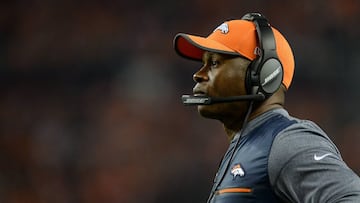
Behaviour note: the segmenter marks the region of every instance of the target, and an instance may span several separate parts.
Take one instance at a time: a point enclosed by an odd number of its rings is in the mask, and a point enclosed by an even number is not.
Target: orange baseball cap
[[[223,23],[219,26],[208,36],[204,37],[181,33],[177,34],[174,39],[174,47],[176,51],[180,56],[194,60],[198,60],[201,61],[204,51],[208,51],[217,53],[235,55],[240,55],[252,61],[256,58],[256,47],[259,46],[257,40],[256,28],[253,22],[246,20],[232,20]],[[276,29],[272,27],[275,39],[277,54],[281,63],[282,63],[284,74],[282,83],[284,84],[286,88],[289,88],[294,74],[294,66],[295,66],[293,53],[289,44],[282,34]]]

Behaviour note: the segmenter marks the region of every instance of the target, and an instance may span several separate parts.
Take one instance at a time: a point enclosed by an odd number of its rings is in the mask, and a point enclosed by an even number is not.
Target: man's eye
[[[211,68],[216,68],[218,66],[219,62],[215,60],[211,60],[213,61],[210,61],[210,64]]]

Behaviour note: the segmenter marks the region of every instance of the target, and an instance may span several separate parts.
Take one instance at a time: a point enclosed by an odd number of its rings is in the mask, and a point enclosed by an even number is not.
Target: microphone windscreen
[[[182,101],[184,105],[206,105],[211,104],[211,99],[210,97],[202,96],[183,95],[182,96]]]

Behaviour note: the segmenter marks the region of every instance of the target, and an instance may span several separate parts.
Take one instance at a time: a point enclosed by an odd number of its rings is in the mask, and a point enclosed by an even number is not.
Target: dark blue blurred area
[[[192,75],[201,64],[180,58],[173,50],[172,41],[176,33],[183,32],[206,36],[218,25],[229,19],[239,18],[249,12],[259,11],[266,15],[274,27],[280,30],[292,46],[295,55],[296,67],[295,76],[287,98],[287,108],[292,115],[317,122],[329,135],[338,146],[344,159],[356,173],[360,175],[360,114],[360,81],[357,77],[360,73],[360,28],[357,23],[360,18],[360,2],[356,0],[283,1],[279,0],[231,0],[215,1],[211,0],[153,1],[138,0],[130,1],[101,0],[79,1],[53,0],[7,1],[0,1],[0,203],[121,203],[206,202],[213,178],[222,155],[227,147],[227,138],[219,122],[201,118],[193,107],[184,107],[180,100],[180,95],[192,92]]]

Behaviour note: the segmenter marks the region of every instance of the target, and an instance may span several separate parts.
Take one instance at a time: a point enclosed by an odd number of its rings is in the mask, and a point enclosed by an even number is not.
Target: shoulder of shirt
[[[299,154],[312,149],[324,149],[337,155],[341,157],[339,150],[333,142],[325,132],[316,124],[313,121],[300,119],[293,117],[288,114],[286,110],[282,109],[276,111],[291,120],[296,122],[290,125],[278,133],[273,142],[270,154],[275,155],[275,160],[279,161],[284,161]],[[269,160],[273,160],[274,156],[271,156]]]
[[[307,138],[313,139],[310,137],[315,136],[319,136],[326,139],[328,141],[333,145],[332,141],[331,140],[327,134],[321,127],[311,120],[301,119],[289,115],[289,113],[284,109],[277,109],[276,113],[278,113],[290,120],[295,121],[292,125],[290,125],[279,133],[279,138],[286,136],[288,138],[295,137],[299,135],[300,135],[304,136],[301,138],[309,137]]]

